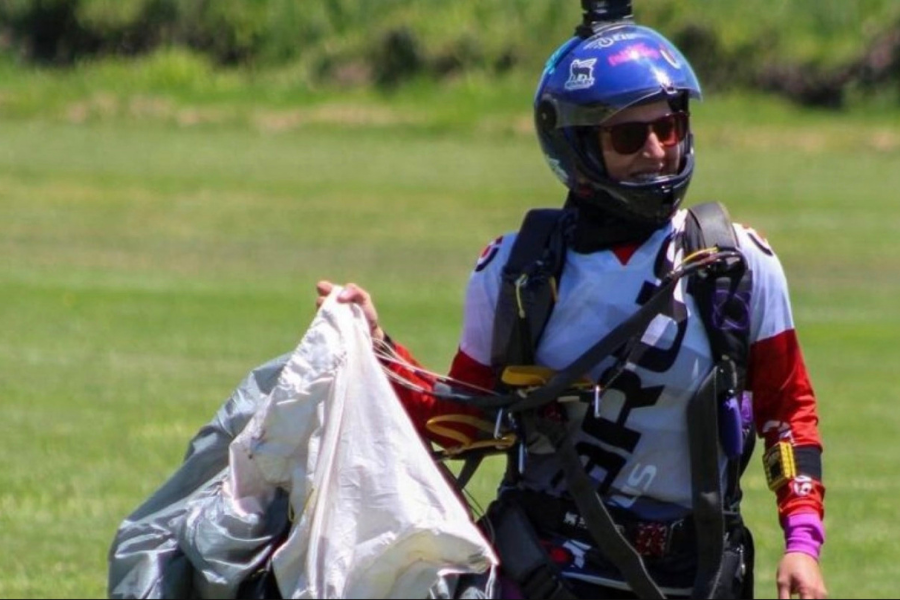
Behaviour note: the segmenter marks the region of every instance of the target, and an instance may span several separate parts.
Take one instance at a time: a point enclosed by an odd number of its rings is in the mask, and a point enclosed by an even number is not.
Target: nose
[[[648,134],[641,152],[644,155],[651,158],[663,158],[666,154],[666,150],[656,133],[656,132],[651,129]]]

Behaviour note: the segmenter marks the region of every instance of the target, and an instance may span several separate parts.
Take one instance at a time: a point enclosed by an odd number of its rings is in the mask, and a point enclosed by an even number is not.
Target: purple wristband
[[[822,544],[824,543],[824,526],[818,515],[814,513],[801,513],[789,516],[784,520],[783,525],[786,543],[786,552],[800,552],[810,555],[818,561]]]

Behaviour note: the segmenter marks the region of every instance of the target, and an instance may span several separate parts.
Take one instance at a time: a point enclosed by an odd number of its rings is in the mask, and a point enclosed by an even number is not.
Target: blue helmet
[[[688,98],[701,99],[700,86],[688,61],[672,43],[652,29],[637,25],[629,20],[603,24],[583,37],[574,37],[562,45],[549,59],[540,80],[534,99],[535,123],[539,140],[546,159],[552,170],[577,198],[628,221],[657,226],[666,222],[684,198],[693,172],[693,137],[689,132],[685,139],[682,165],[676,174],[638,182],[615,181],[607,176],[596,129],[603,121],[624,108],[649,101],[665,99],[677,110],[687,111]]]

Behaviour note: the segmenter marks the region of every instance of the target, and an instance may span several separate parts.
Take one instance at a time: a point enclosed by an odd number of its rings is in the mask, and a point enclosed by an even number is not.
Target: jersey
[[[606,501],[651,519],[675,518],[691,511],[690,465],[685,408],[713,362],[707,337],[695,303],[684,280],[678,286],[668,309],[654,319],[641,338],[638,358],[606,384],[597,415],[586,403],[561,404],[583,462]],[[556,369],[563,368],[619,323],[635,312],[682,256],[676,240],[685,227],[685,209],[640,245],[584,254],[568,250],[559,285],[558,298],[536,352],[537,364]],[[735,224],[735,231],[753,276],[749,327],[751,347],[747,383],[753,423],[768,447],[781,440],[821,450],[814,395],[796,337],[787,284],[780,261],[765,240],[750,228]],[[501,274],[515,239],[515,233],[496,238],[481,254],[467,285],[462,334],[450,376],[483,386],[492,386],[494,373],[490,366],[494,313],[501,286]],[[819,480],[805,477],[777,490],[780,515],[810,512],[822,519],[824,488]],[[530,452],[524,466],[521,485],[556,495],[562,492],[566,483],[553,453]],[[407,391],[399,393],[414,420],[448,410],[445,403],[439,403]],[[611,357],[592,370],[592,379],[601,380],[613,364]]]

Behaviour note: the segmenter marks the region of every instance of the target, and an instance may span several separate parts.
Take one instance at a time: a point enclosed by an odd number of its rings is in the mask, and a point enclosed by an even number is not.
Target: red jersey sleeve
[[[434,389],[436,378],[425,373],[420,364],[406,347],[396,342],[391,342],[400,361],[388,363],[387,368],[401,379],[413,385],[404,385],[396,380],[392,382],[398,398],[421,436],[444,447],[457,445],[459,441],[436,433],[428,429],[428,421],[434,417],[448,415],[468,415],[477,417],[482,416],[477,408],[437,397],[431,393]],[[485,389],[493,389],[493,372],[490,367],[479,363],[459,350],[453,360],[449,375],[452,378]],[[476,433],[471,427],[460,424],[452,427],[468,437],[474,437]],[[406,367],[404,362],[417,368]]]
[[[796,474],[776,490],[778,509],[782,522],[789,516],[804,513],[816,513],[821,520],[824,516],[824,499],[825,489],[822,483],[821,462],[822,443],[818,431],[816,400],[794,329],[788,329],[772,337],[758,341],[751,346],[748,374],[748,387],[753,396],[754,418],[757,433],[763,438],[766,451],[781,441],[790,444],[795,458]]]

